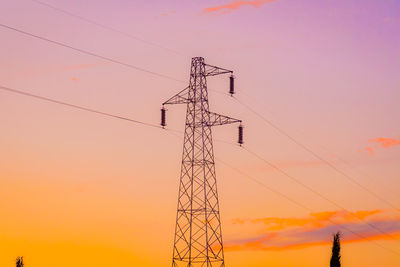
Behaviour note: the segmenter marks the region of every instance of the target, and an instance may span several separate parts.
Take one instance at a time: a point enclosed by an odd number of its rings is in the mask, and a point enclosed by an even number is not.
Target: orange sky
[[[188,82],[191,56],[204,56],[207,63],[234,70],[238,101],[220,92],[228,92],[228,77],[209,78],[210,110],[244,120],[245,148],[259,155],[331,201],[314,194],[234,143],[237,138],[237,126],[214,127],[216,164],[226,262],[229,267],[274,266],[278,267],[325,266],[329,264],[331,234],[340,229],[343,233],[343,266],[377,266],[394,267],[400,265],[400,186],[399,75],[400,61],[399,4],[395,1],[288,1],[132,1],[116,0],[66,1],[42,0],[87,19],[83,20],[30,0],[5,0],[0,11],[1,23]],[[81,111],[0,90],[0,148],[0,266],[13,266],[16,256],[24,256],[27,267],[114,266],[168,266],[171,260],[182,145],[182,140],[166,131]],[[129,68],[32,38],[0,27],[1,48],[0,55],[0,85],[159,125],[161,103],[184,88],[186,84]],[[167,114],[168,129],[184,130],[185,106],[169,107]],[[270,125],[265,120],[275,124],[322,158],[317,158]],[[361,187],[333,169],[328,162],[359,183]],[[250,105],[264,120],[239,103]],[[86,20],[100,22],[110,28],[101,27]],[[370,224],[383,230],[385,234],[370,228]],[[366,238],[354,235],[342,226]]]

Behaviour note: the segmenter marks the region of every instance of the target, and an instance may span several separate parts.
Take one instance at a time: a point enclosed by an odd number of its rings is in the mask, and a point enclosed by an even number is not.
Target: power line
[[[231,169],[238,173],[243,177],[257,184],[267,190],[279,196],[300,207],[309,212],[315,212],[314,210],[298,201],[295,200],[283,193],[268,186],[264,183],[248,174],[234,166],[224,161],[219,158],[215,157],[216,160]],[[344,225],[340,224],[336,222],[330,218],[327,218],[328,221],[342,229],[343,229],[364,240],[368,241],[384,250],[397,255],[400,255],[400,253],[394,250],[388,248],[378,243],[374,240],[361,234],[354,231]],[[180,139],[182,137],[178,135],[173,133],[169,133]],[[345,209],[342,209],[350,213],[351,215],[351,212]],[[231,143],[225,142],[231,145],[236,145]],[[216,140],[217,142],[221,142],[221,140]]]
[[[276,130],[288,138],[293,142],[311,154],[315,157],[322,161],[338,173],[340,174],[359,187],[396,210],[400,212],[400,209],[390,202],[369,189],[353,178],[322,157],[306,146],[298,141],[286,132],[279,127],[274,124],[269,120],[241,101],[239,99],[235,98],[238,102],[244,106]],[[162,74],[145,69],[107,57],[97,54],[78,48],[73,47],[69,45],[30,33],[2,24],[0,24],[1,27],[9,29],[32,37],[55,44],[61,46],[89,55],[134,69],[154,75],[176,81],[185,83],[185,81],[176,79],[167,75]]]
[[[0,23],[2,27],[39,39],[83,53],[134,69],[145,72],[165,78],[181,82],[185,82],[169,76],[151,71],[126,63],[90,52],[82,49],[73,47],[69,45],[26,32]],[[160,126],[135,120],[128,118],[99,111],[53,99],[28,93],[2,86],[0,86],[0,89],[19,94],[32,97],[43,100],[91,112],[115,118],[129,121],[153,127],[160,128]],[[251,111],[257,115],[281,133],[322,161],[335,170],[377,198],[398,210],[395,206],[359,183],[329,162],[295,139],[281,129],[247,106]],[[84,18],[69,12],[50,5],[46,3],[35,0],[30,0],[32,1],[49,7],[74,17],[107,29],[121,33],[142,42],[165,49],[173,51],[173,50],[151,43],[108,26]],[[298,179],[294,179],[304,187],[340,208],[346,210],[346,209],[325,197],[321,194],[297,180]],[[267,162],[270,166],[274,167],[284,174],[289,177],[286,173],[275,166]],[[386,235],[388,234],[373,226],[367,223],[370,226],[376,230]],[[248,152],[252,153],[261,159],[261,157],[246,149]],[[242,103],[238,100],[242,105],[246,106]],[[354,234],[358,234],[353,232]]]
[[[0,24],[0,27],[2,27],[28,36],[60,46],[85,54],[105,60],[113,63],[121,65],[126,67],[144,72],[160,77],[172,80],[179,82],[186,83],[185,81],[174,78],[173,77],[156,72],[152,71],[124,62],[108,57],[85,50],[78,48],[72,46],[64,43],[52,40],[41,36],[24,31],[4,24]]]
[[[332,204],[338,208],[346,211],[354,217],[376,231],[384,235],[389,237],[394,240],[398,240],[395,237],[372,224],[364,221],[364,220],[357,216],[353,214],[347,209],[343,206],[325,196],[321,193],[309,186],[301,182],[300,180],[289,174],[277,166],[278,165],[273,164],[254,152],[245,147],[244,148],[246,151],[264,162],[269,166],[278,171],[293,181],[309,191],[323,199],[328,202]],[[289,197],[284,197],[287,199],[291,201],[292,201]],[[225,143],[232,144],[228,142],[227,142],[223,142]],[[271,190],[273,189],[269,188],[267,189]]]
[[[1,89],[20,94],[55,103],[84,110],[95,113],[100,114],[107,116],[130,121],[133,122],[154,127],[161,128],[160,126],[143,122],[107,113],[72,104],[61,101],[56,100],[41,96],[36,95],[21,91],[1,86]],[[38,36],[16,29],[0,23],[0,26],[31,36],[63,46],[70,48],[74,50],[101,58],[116,63],[144,71],[164,77],[169,77],[159,74],[138,68],[134,66],[117,61],[101,56],[79,49],[54,41]],[[305,185],[298,180],[292,177],[282,170],[271,164],[268,161],[267,163],[280,171],[284,174],[304,187],[340,208],[345,209],[339,205],[325,197],[320,193]],[[314,155],[314,153],[306,147],[304,146],[289,135],[257,113],[256,114],[262,118],[277,130],[291,139],[292,141],[301,146]],[[384,234],[387,234],[381,231],[380,229],[370,224],[371,227]],[[255,155],[264,161],[266,160],[247,149],[246,150]],[[240,103],[246,106],[255,113],[255,111],[248,106],[241,102]],[[321,157],[324,162],[326,161],[330,166],[335,167]],[[339,170],[336,167],[335,170]]]
[[[219,158],[215,157],[216,160],[231,169],[238,173],[242,176],[255,183],[267,190],[281,197],[311,213],[315,211],[309,207],[279,191],[268,186],[264,183],[248,174],[234,166],[224,161]],[[328,221],[342,229],[343,229],[364,240],[368,241],[384,250],[397,255],[400,255],[400,253],[394,250],[388,248],[378,243],[374,240],[369,237],[363,236],[363,235],[352,230],[350,228],[336,222],[330,218],[327,218]],[[237,145],[235,144],[224,141],[215,139],[218,142],[223,142],[232,145]],[[170,132],[170,134],[174,135],[176,138],[181,139],[181,136]],[[350,214],[353,214],[345,208],[340,208],[345,211],[346,211]],[[379,232],[386,235],[388,234],[380,231]],[[365,222],[357,217],[358,220]]]
[[[0,24],[3,27],[33,37],[49,42],[68,48],[72,49],[79,52],[93,56],[119,64],[142,71],[155,75],[162,77],[172,79],[177,81],[181,81],[174,78],[137,67],[133,65],[125,63],[84,50],[39,36],[2,24]],[[371,191],[367,189],[350,177],[338,169],[333,165],[329,162],[324,159],[302,144],[278,127],[273,124],[262,116],[249,107],[249,106],[238,100],[238,102],[245,106],[250,110],[276,129],[277,130],[289,138],[298,145],[305,149],[340,173],[354,182],[369,192],[380,198],[383,201],[387,202],[375,194]],[[31,94],[5,87],[1,87],[2,89],[29,96],[48,101],[92,112],[108,116],[126,120],[151,126],[160,128],[160,126],[156,125],[149,124],[126,118],[102,112],[71,104],[60,101],[55,100],[44,97]],[[325,197],[321,194],[311,188],[301,183],[299,183],[307,188],[307,189],[316,194],[340,208],[344,208],[332,201]],[[369,226],[384,234],[386,234],[379,229],[372,225]],[[279,169],[278,169],[287,176],[293,180],[291,176]],[[293,179],[298,183],[301,181]],[[272,165],[273,167],[277,168],[276,166]],[[271,165],[268,161],[267,163]]]
[[[110,117],[128,121],[148,126],[162,129],[162,127],[158,125],[136,120],[129,118],[104,112],[81,106],[50,98],[18,90],[3,86],[0,85],[0,89],[10,92],[31,97],[45,101],[54,103],[94,113]],[[328,198],[312,188],[306,185],[296,178],[292,176],[275,165],[271,163],[256,153],[252,151],[247,148],[243,148],[248,152],[261,160],[271,167],[275,169],[298,184],[327,201],[339,208],[348,211],[347,209]],[[395,239],[394,237],[381,230],[377,227],[371,224],[367,223],[367,225],[383,234],[387,235],[393,239]],[[360,218],[354,215],[358,219],[362,221]]]
[[[283,135],[289,139],[294,143],[315,157],[323,162],[332,169],[360,188],[376,198],[377,199],[385,203],[392,208],[399,212],[400,212],[400,209],[392,203],[371,190],[346,173],[324,158],[318,154],[302,143],[297,140],[285,131],[256,111],[248,105],[241,101],[235,97],[235,100],[239,102],[239,103],[261,119],[270,126]]]
[[[325,147],[320,145],[321,148],[325,150],[329,153],[333,155],[336,159],[337,160],[343,164],[345,166],[346,166],[351,169],[355,172],[364,177],[371,179],[375,179],[376,178],[362,171],[358,168],[352,165],[352,164],[345,160],[340,156],[331,151]],[[394,209],[400,212],[400,209],[397,208],[392,206]]]
[[[163,46],[143,39],[118,29],[99,22],[89,19],[66,10],[44,2],[37,0],[31,0],[31,1],[43,6],[45,6],[49,8],[75,18],[86,22],[97,26],[103,28],[123,35],[135,40],[143,43],[149,45],[169,51],[174,53],[175,54],[182,55],[181,53],[177,51]]]
[[[286,172],[280,168],[276,165],[270,162],[261,156],[245,147],[243,147],[246,151],[256,157],[260,160],[262,161],[270,167],[276,170],[296,183],[302,187],[306,189],[316,195],[335,206],[340,209],[344,210],[350,213],[351,214],[349,210],[346,209],[346,208],[325,196],[321,193],[309,186],[305,184],[295,177]],[[396,238],[390,234],[389,234],[372,224],[365,222],[369,227],[389,237],[394,240],[398,240]],[[354,217],[363,222],[364,222],[364,220],[357,216],[353,214],[352,213],[353,217]]]
[[[297,201],[278,191],[266,185],[262,182],[257,179],[254,178],[246,173],[235,167],[225,162],[218,158],[216,158],[218,161],[240,174],[244,177],[256,183],[265,189],[273,193],[282,197],[300,207],[308,211],[309,212],[315,212],[314,210]],[[333,224],[345,230],[346,230],[364,240],[371,242],[375,245],[389,252],[393,253],[397,255],[400,255],[400,253],[394,250],[388,248],[376,242],[376,241],[362,235],[352,230],[344,225],[342,225],[334,221],[330,218],[327,218],[328,222],[329,221]],[[348,212],[351,214],[349,211]]]
[[[125,117],[120,116],[97,110],[96,110],[82,106],[77,105],[54,99],[34,94],[14,89],[0,85],[0,89],[9,92],[34,98],[45,101],[50,102],[61,105],[66,106],[85,111],[98,114],[105,116],[114,118],[127,121],[132,122],[143,125],[162,129],[162,127],[158,125],[141,121]]]
[[[111,58],[85,50],[78,48],[56,41],[34,34],[0,23],[0,27],[15,31],[22,34],[48,42],[67,48],[71,49],[75,51],[105,60],[116,64],[122,65],[126,67],[144,72],[157,76],[175,81],[182,83],[187,83],[186,81],[182,80],[163,74],[149,70],[127,63]],[[229,95],[229,94],[215,90],[210,90],[210,91],[221,94],[225,95]],[[30,0],[33,1],[35,0]]]
[[[269,186],[236,167],[224,161],[219,158],[215,157],[216,160],[231,169],[238,173],[243,177],[257,184],[263,188],[279,196],[311,213],[315,212],[314,210],[298,201],[275,189]],[[400,256],[400,253],[387,247],[382,245],[369,237],[363,236],[363,235],[352,230],[350,228],[336,222],[330,218],[327,218],[328,221],[342,229],[343,229],[364,240],[368,241],[386,251]],[[174,135],[176,138],[181,139],[181,136],[170,132],[170,134]],[[353,214],[346,209],[342,209],[351,214]],[[236,144],[225,142],[226,143],[237,146]],[[221,140],[216,140],[217,142],[221,142]]]
[[[288,138],[293,142],[323,162],[357,186],[372,195],[377,199],[385,203],[394,209],[400,212],[400,209],[390,202],[368,188],[347,174],[303,144],[298,141],[279,127],[274,124],[269,120],[241,101],[239,99],[235,98],[238,102],[260,118],[279,132]],[[76,51],[90,55],[118,64],[165,78],[181,82],[185,82],[169,76],[151,71],[129,64],[96,54],[55,41],[29,33],[6,25],[0,24],[0,26],[49,42],[72,49]],[[175,51],[153,43],[147,41],[114,28],[80,16],[49,4],[38,0],[30,0],[36,3],[42,5],[87,22],[125,35],[137,40],[157,47],[175,52]],[[218,93],[223,93],[221,92],[215,91]]]
[[[137,120],[101,111],[74,104],[69,103],[51,98],[42,96],[11,88],[0,85],[0,89],[9,92],[30,97],[44,101],[53,103],[89,112],[101,115],[108,117],[127,121],[155,128],[164,129],[158,125]],[[219,159],[217,160],[256,183],[276,194],[299,206],[308,211],[313,212],[313,210],[297,201],[278,191],[268,186],[240,170]],[[395,251],[388,249],[372,240],[368,240],[368,238],[361,235],[344,226],[337,223],[329,219],[332,223],[356,235],[365,240],[372,241],[376,245],[384,249],[400,255],[400,254]],[[168,129],[169,133],[179,138],[180,138],[175,132],[182,133],[181,131]],[[225,141],[219,140],[215,141],[227,143],[233,146],[233,144]],[[247,149],[246,150],[255,155],[261,159],[261,157]],[[337,207],[347,211],[351,214],[348,210],[340,206]],[[274,165],[269,166],[273,166],[281,172],[284,172]],[[329,200],[318,193],[316,193],[325,199],[329,201]],[[301,182],[296,179],[298,183],[302,184]],[[381,233],[386,234],[386,233],[380,231]],[[313,192],[315,190],[311,189]]]

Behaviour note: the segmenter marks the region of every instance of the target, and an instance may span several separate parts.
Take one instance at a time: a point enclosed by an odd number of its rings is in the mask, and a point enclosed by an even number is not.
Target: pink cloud
[[[369,140],[369,142],[379,143],[383,148],[388,148],[394,146],[400,145],[400,137],[398,140],[393,138],[384,138],[380,137],[378,138],[377,138]]]
[[[258,8],[265,4],[278,1],[279,0],[254,0],[252,1],[234,1],[228,4],[227,4],[216,6],[205,8],[204,11],[206,13],[216,12],[223,11],[230,11],[237,10],[244,6],[251,6],[257,8]]]
[[[384,22],[391,23],[400,23],[400,18],[398,17],[392,17],[388,16],[383,18]]]
[[[371,147],[366,147],[365,150],[371,155],[373,155],[375,153],[373,148]]]
[[[379,145],[383,148],[389,148],[391,147],[400,145],[400,137],[399,139],[391,138],[377,137],[379,138],[370,139],[369,142],[375,144],[375,147],[370,147],[372,146],[366,147],[362,150],[358,150],[361,152],[366,152],[370,155],[374,155],[376,151],[376,146]]]
[[[162,17],[166,17],[176,13],[176,11],[174,10],[170,12],[165,12],[155,16],[154,19],[157,19],[155,20],[162,18]]]

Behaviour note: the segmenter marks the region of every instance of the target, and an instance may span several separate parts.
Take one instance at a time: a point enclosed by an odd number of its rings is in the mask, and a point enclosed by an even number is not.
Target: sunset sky
[[[226,266],[231,267],[273,266],[278,267],[329,266],[332,233],[343,232],[342,266],[370,266],[399,267],[400,260],[400,0],[255,0],[251,1],[217,0],[171,1],[115,0],[0,0],[0,86],[35,94],[153,124],[159,124],[161,103],[188,85],[191,57],[202,56],[208,64],[234,70],[237,95],[228,96],[228,76],[209,77],[208,82],[211,111],[243,120],[245,145],[237,146],[237,126],[231,125],[213,128],[214,143]],[[14,266],[16,256],[24,256],[25,267],[54,267],[167,266],[171,263],[183,138],[181,133],[184,128],[185,106],[168,106],[167,131],[39,100],[0,89],[0,266]],[[163,77],[111,62],[23,34],[7,26],[172,78]]]

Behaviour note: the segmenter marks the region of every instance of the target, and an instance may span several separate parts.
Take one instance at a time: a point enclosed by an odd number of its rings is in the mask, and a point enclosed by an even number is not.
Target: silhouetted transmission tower
[[[232,75],[232,71],[206,64],[203,57],[192,58],[189,86],[164,103],[161,112],[161,126],[166,126],[166,112],[164,105],[173,104],[186,104],[187,108],[179,191],[174,244],[172,266],[177,267],[208,266],[225,266],[218,197],[216,179],[211,126],[242,122],[239,120],[217,114],[209,111],[207,84],[206,77],[230,73],[230,93],[234,94],[234,79]],[[243,144],[243,127],[239,125],[239,143]]]

